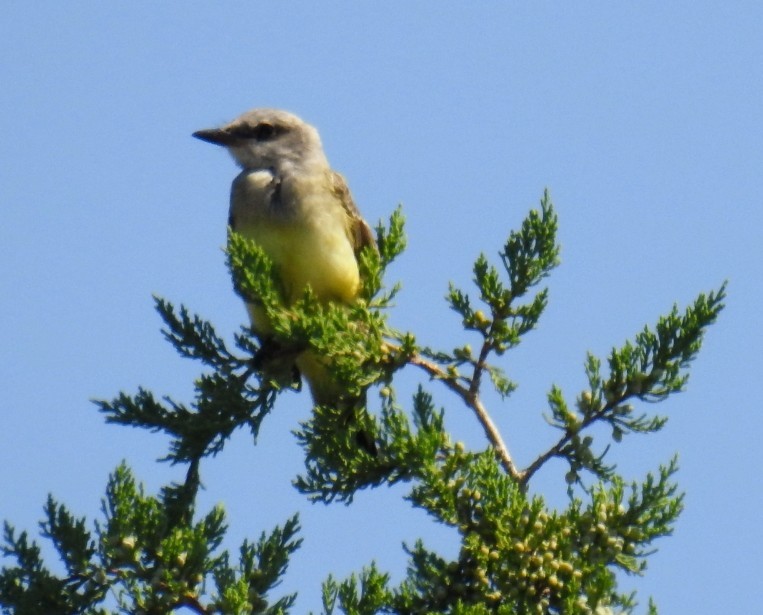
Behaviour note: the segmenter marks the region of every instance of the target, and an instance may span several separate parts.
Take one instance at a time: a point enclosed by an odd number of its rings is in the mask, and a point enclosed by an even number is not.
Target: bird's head
[[[314,164],[327,164],[318,133],[316,129],[291,113],[281,110],[264,108],[249,111],[220,128],[206,129],[194,132],[193,136],[209,143],[225,146],[240,166],[245,169],[280,169],[287,165],[299,167]]]

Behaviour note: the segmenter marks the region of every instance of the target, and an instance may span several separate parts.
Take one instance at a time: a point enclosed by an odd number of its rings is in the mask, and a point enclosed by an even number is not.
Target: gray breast
[[[232,183],[229,216],[229,224],[234,230],[263,219],[274,219],[284,215],[281,199],[281,180],[272,169],[261,169],[253,170],[249,169],[241,172]]]

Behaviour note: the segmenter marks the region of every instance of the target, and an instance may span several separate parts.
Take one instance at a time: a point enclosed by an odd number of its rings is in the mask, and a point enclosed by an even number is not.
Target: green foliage
[[[412,489],[410,499],[414,505],[423,508],[441,523],[454,527],[460,533],[462,548],[457,560],[448,561],[418,543],[409,551],[411,558],[409,577],[398,590],[395,599],[397,612],[456,612],[467,605],[483,606],[509,613],[585,613],[592,603],[631,606],[631,598],[616,593],[616,569],[638,574],[646,568],[645,557],[653,540],[670,532],[671,525],[680,511],[680,498],[674,498],[675,486],[670,481],[676,464],[660,469],[659,480],[649,475],[643,485],[631,484],[631,495],[626,502],[623,482],[619,479],[610,487],[601,484],[592,490],[588,502],[573,498],[565,511],[550,512],[541,497],[529,498],[502,470],[491,452],[468,453],[457,445],[441,463],[421,475],[421,483]]]
[[[230,567],[228,552],[219,550],[226,528],[222,507],[215,508],[196,522],[173,515],[174,507],[165,494],[158,497],[147,496],[124,463],[110,477],[102,507],[104,520],[95,523],[93,530],[88,529],[84,519],[75,519],[65,507],[49,496],[41,534],[52,541],[64,564],[66,575],[56,576],[43,565],[38,545],[29,542],[25,532],[17,537],[13,528],[6,522],[3,553],[16,560],[17,566],[4,568],[0,580],[0,598],[3,612],[18,614],[85,613],[89,614],[124,613],[164,614],[184,606],[200,613],[282,613],[294,602],[294,595],[280,598],[270,606],[267,595],[286,571],[287,558],[301,543],[293,538],[299,529],[296,516],[268,535],[264,533],[255,546],[244,542],[238,564]],[[200,602],[208,576],[213,579],[215,588],[206,607]],[[99,607],[109,596],[115,607],[114,611]]]
[[[298,519],[296,515],[285,522],[284,528],[276,527],[269,535],[263,532],[255,545],[245,541],[240,550],[239,566],[235,568],[229,567],[227,552],[221,556],[220,565],[213,570],[213,574],[218,595],[214,608],[221,613],[262,613],[268,615],[274,615],[285,612],[293,605],[297,594],[288,595],[277,600],[273,605],[269,605],[266,597],[269,591],[278,584],[287,569],[289,556],[300,547],[302,539],[294,539],[299,530]]]
[[[541,201],[540,211],[532,210],[518,232],[512,232],[499,255],[508,281],[504,282],[498,268],[490,264],[486,256],[482,253],[473,265],[474,281],[484,308],[475,309],[470,295],[451,284],[446,298],[451,308],[460,315],[464,329],[478,332],[483,340],[478,354],[474,356],[470,345],[464,345],[448,353],[424,351],[428,356],[447,367],[450,379],[475,393],[480,389],[482,372],[487,371],[495,388],[502,397],[507,397],[516,386],[499,367],[487,363],[488,356],[493,353],[499,356],[520,343],[522,336],[535,327],[547,304],[548,290],[542,289],[526,303],[517,305],[517,300],[524,298],[529,289],[537,285],[559,263],[559,248],[556,243],[557,219],[547,190]],[[471,375],[461,375],[459,369],[465,366],[470,369]]]
[[[352,574],[348,579],[338,583],[330,574],[322,586],[322,598],[324,613],[328,615],[335,613],[338,605],[340,613],[345,613],[349,615],[372,615],[385,610],[391,599],[391,595],[387,587],[390,575],[381,573],[377,569],[373,563],[368,567],[363,569],[359,575]]]
[[[391,301],[400,288],[399,284],[395,284],[389,292],[380,295],[380,291],[384,288],[383,281],[383,274],[386,269],[404,250],[406,246],[406,237],[404,231],[404,219],[402,210],[399,206],[390,217],[388,228],[380,223],[376,226],[376,232],[377,250],[366,248],[361,252],[359,260],[361,275],[363,286],[362,299],[378,307],[388,307]]]
[[[386,483],[391,484],[412,478],[422,466],[432,463],[449,440],[443,426],[443,413],[435,411],[429,395],[420,388],[413,400],[413,427],[404,410],[396,404],[393,390],[386,386],[382,391],[382,408],[378,422],[365,414],[362,425],[364,429],[375,434],[382,445],[380,453],[374,456],[361,448],[348,434],[344,413],[341,409],[317,407],[310,421],[306,422],[296,434],[306,451],[306,474],[295,479],[295,486],[314,501],[330,502],[336,500],[350,503],[358,490]]]
[[[165,459],[174,462],[187,462],[220,452],[233,430],[246,425],[256,439],[262,421],[272,408],[278,388],[277,384],[268,380],[251,383],[252,358],[259,347],[250,334],[242,333],[236,337],[236,346],[250,355],[244,358],[235,357],[215,333],[211,324],[197,316],[191,317],[183,306],[177,313],[171,303],[157,297],[156,308],[165,323],[164,335],[175,347],[181,356],[199,360],[215,371],[198,377],[195,383],[196,398],[192,408],[165,396],[164,403],[157,400],[152,393],[141,388],[134,396],[122,393],[112,401],[96,400],[95,404],[106,416],[107,422],[164,432],[171,436],[170,452]]]
[[[723,306],[725,283],[718,291],[702,294],[681,315],[675,305],[668,316],[659,318],[654,330],[646,326],[634,340],[612,350],[608,358],[609,372],[607,378],[601,375],[601,361],[589,353],[584,366],[590,388],[578,394],[575,411],[569,407],[560,388],[553,386],[548,396],[551,415],[547,420],[564,434],[554,447],[535,461],[527,470],[525,481],[551,457],[561,457],[569,463],[568,483],[578,482],[582,470],[590,471],[601,479],[614,477],[615,465],[606,465],[603,460],[609,449],[609,445],[598,456],[592,451],[593,439],[592,435],[581,437],[580,433],[596,423],[603,423],[611,427],[611,440],[618,444],[625,435],[632,433],[648,433],[658,431],[667,423],[667,417],[637,412],[631,400],[658,402],[683,389],[688,381],[687,367],[699,350],[705,329],[715,321]]]
[[[63,562],[67,572],[66,576],[58,577],[45,567],[39,546],[34,542],[30,542],[26,531],[17,536],[15,530],[9,523],[5,522],[2,552],[4,556],[15,560],[16,565],[4,567],[0,576],[0,605],[5,613],[36,615],[45,615],[49,613],[105,613],[105,611],[91,609],[89,605],[98,603],[105,594],[106,588],[99,578],[90,577],[95,549],[81,519],[74,519],[64,508],[58,506],[50,496],[45,507],[46,519],[41,525],[44,536],[51,538],[59,556]]]
[[[365,248],[359,256],[363,290],[355,305],[322,304],[308,288],[296,301],[286,304],[277,272],[261,247],[231,232],[226,254],[236,293],[267,316],[273,336],[261,341],[245,326],[227,343],[208,321],[156,297],[164,335],[182,357],[198,361],[205,371],[195,380],[195,399],[188,405],[144,390],[94,402],[109,422],[162,432],[170,438],[165,461],[186,467],[184,480],[164,486],[156,497],[147,495],[124,464],[109,477],[102,518],[91,526],[49,496],[40,532],[56,549],[63,572],[55,573],[44,563],[39,546],[6,522],[2,552],[11,563],[0,571],[0,609],[15,615],[62,613],[167,613],[182,607],[195,613],[293,613],[295,595],[270,598],[301,542],[296,515],[254,542],[244,541],[234,563],[222,546],[227,525],[220,506],[201,516],[194,510],[204,458],[221,453],[235,429],[246,427],[256,440],[261,425],[285,391],[300,388],[292,367],[295,357],[307,351],[320,358],[343,395],[335,406],[320,405],[294,432],[305,453],[305,471],[293,480],[296,488],[314,502],[350,504],[359,490],[394,484],[405,484],[407,502],[459,536],[459,554],[449,559],[421,541],[403,547],[410,558],[404,579],[397,585],[372,562],[343,581],[329,575],[322,588],[323,613],[362,615],[377,613],[479,615],[571,614],[600,615],[634,612],[636,597],[618,591],[619,576],[644,574],[657,540],[671,534],[684,502],[675,482],[676,459],[636,482],[618,475],[613,451],[627,434],[649,434],[663,428],[668,418],[636,407],[662,401],[686,387],[689,366],[701,347],[703,335],[722,310],[726,287],[700,296],[682,312],[676,307],[601,360],[590,353],[583,362],[588,385],[571,403],[559,387],[550,386],[547,418],[558,439],[524,468],[517,467],[482,398],[485,379],[506,399],[516,386],[496,362],[536,327],[549,299],[547,288],[531,292],[558,265],[557,216],[547,192],[498,253],[497,265],[482,253],[472,267],[476,295],[451,285],[446,298],[472,339],[447,351],[421,347],[412,333],[392,330],[386,320],[399,286],[384,287],[385,270],[405,248],[403,217],[399,209],[377,231],[377,249]],[[431,394],[420,385],[408,404],[398,399],[393,385],[397,372],[411,366],[422,370],[476,416],[489,443],[483,451],[468,451],[445,430],[445,408],[436,408]],[[554,458],[567,463],[567,505],[554,510],[531,488],[533,475]],[[650,600],[648,613],[658,612]]]

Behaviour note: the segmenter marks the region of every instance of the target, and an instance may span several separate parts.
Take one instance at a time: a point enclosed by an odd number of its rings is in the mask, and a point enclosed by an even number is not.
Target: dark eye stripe
[[[236,137],[248,139],[254,139],[262,142],[270,140],[281,134],[284,130],[283,127],[276,125],[263,122],[253,126],[249,125],[240,126],[234,129],[233,133]]]

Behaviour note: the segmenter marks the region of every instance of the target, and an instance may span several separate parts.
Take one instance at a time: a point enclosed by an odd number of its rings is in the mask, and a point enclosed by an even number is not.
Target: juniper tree
[[[319,406],[294,432],[305,454],[305,470],[293,483],[311,501],[351,503],[358,490],[405,482],[408,502],[459,536],[458,556],[449,559],[421,541],[403,547],[410,558],[405,577],[397,586],[373,562],[343,581],[328,575],[322,589],[323,612],[364,615],[373,613],[530,614],[595,614],[635,612],[636,596],[618,590],[621,574],[643,574],[657,539],[670,534],[682,509],[683,497],[675,482],[676,458],[651,470],[641,481],[627,482],[618,474],[612,449],[627,435],[658,432],[667,421],[642,402],[661,402],[686,387],[689,364],[699,351],[704,332],[722,310],[726,287],[701,295],[683,311],[676,307],[602,359],[590,354],[583,361],[588,386],[573,397],[553,385],[547,396],[547,421],[556,434],[554,443],[523,468],[513,459],[508,441],[522,434],[500,434],[483,399],[486,387],[493,387],[505,401],[517,385],[500,368],[500,359],[536,327],[549,299],[547,289],[537,287],[558,264],[557,217],[547,192],[516,231],[511,232],[494,263],[482,254],[473,265],[475,290],[468,292],[451,285],[446,299],[476,343],[436,350],[420,344],[413,333],[393,330],[386,321],[398,286],[385,287],[384,270],[406,248],[401,211],[376,228],[378,249],[361,253],[363,293],[354,305],[322,304],[307,290],[300,300],[286,307],[273,266],[259,247],[233,233],[228,237],[227,258],[235,289],[244,299],[258,301],[266,312],[279,346],[296,353],[310,348],[325,359],[334,378],[353,396],[376,390],[367,408],[349,422],[345,409]],[[246,427],[254,437],[284,391],[296,385],[293,372],[274,361],[263,361],[259,340],[245,326],[227,343],[210,322],[161,298],[154,299],[165,337],[181,355],[202,365],[192,405],[160,397],[144,389],[96,403],[107,422],[166,433],[170,441],[165,461],[185,468],[185,479],[148,495],[125,463],[108,480],[100,518],[90,524],[49,495],[39,533],[54,546],[66,572],[54,575],[31,536],[5,522],[0,597],[3,612],[17,615],[63,613],[168,613],[183,607],[199,614],[289,613],[297,596],[272,595],[301,539],[297,516],[243,544],[235,555],[221,548],[226,529],[225,512],[219,507],[200,513],[195,505],[205,458],[221,453],[234,430]],[[431,387],[445,387],[453,405],[472,410],[485,432],[485,449],[469,450],[443,427],[446,409],[434,407]],[[553,458],[565,462],[568,500],[564,508],[552,509],[532,487],[535,474]],[[426,378],[409,401],[397,397],[395,376],[403,369],[419,369]],[[358,434],[374,439],[374,447],[357,445]]]

